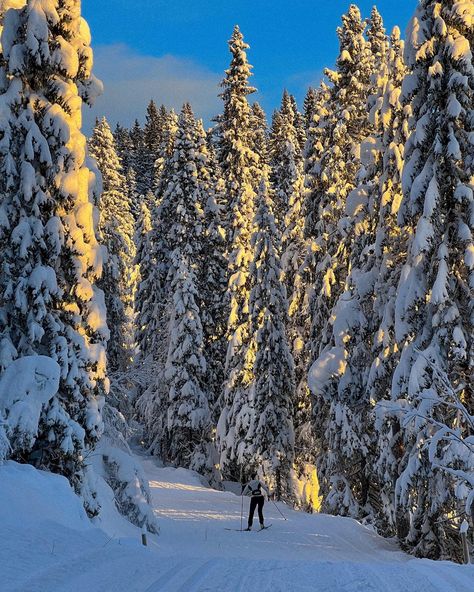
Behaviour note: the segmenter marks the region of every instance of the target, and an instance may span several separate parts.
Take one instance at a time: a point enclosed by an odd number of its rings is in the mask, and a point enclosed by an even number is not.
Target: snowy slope
[[[294,512],[281,504],[280,509],[289,518],[285,522],[271,502],[266,504],[266,521],[273,524],[271,529],[261,532],[227,532],[226,527],[240,528],[240,498],[230,493],[224,493],[204,488],[196,474],[182,469],[158,468],[152,459],[141,460],[150,480],[155,508],[161,527],[161,536],[150,538],[149,548],[140,547],[139,531],[126,523],[110,507],[98,529],[87,520],[79,502],[64,479],[9,462],[0,468],[0,522],[3,528],[0,543],[0,564],[2,568],[2,592],[213,592],[232,591],[313,592],[473,592],[474,567],[412,559],[353,520]]]

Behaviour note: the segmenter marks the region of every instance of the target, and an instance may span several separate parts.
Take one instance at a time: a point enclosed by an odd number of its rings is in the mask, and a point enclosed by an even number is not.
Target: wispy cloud
[[[140,55],[126,45],[118,44],[96,47],[94,51],[95,61],[94,73],[102,80],[105,86],[105,92],[97,101],[93,109],[84,109],[84,130],[89,133],[96,118],[105,115],[112,125],[118,122],[129,125],[137,118],[142,119],[148,103],[152,97],[156,102],[179,110],[184,102],[188,101],[193,105],[196,115],[208,122],[221,108],[220,101],[217,96],[219,91],[219,82],[222,75],[213,72],[192,60],[170,55],[159,57]]]

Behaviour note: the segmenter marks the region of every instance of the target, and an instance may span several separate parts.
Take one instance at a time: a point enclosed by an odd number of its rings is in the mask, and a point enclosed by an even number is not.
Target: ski
[[[241,529],[229,528],[225,527],[224,530],[228,531],[241,532],[251,532],[251,530],[247,529]],[[273,525],[271,524],[267,526],[264,526],[266,527],[256,529],[254,532],[258,532],[262,530],[265,530],[271,527]]]
[[[225,527],[224,530],[230,531],[241,532],[251,532],[251,530],[247,529],[241,529],[229,528]],[[267,526],[265,526],[262,528],[257,529],[255,532],[257,532],[268,529],[273,525],[271,524]]]

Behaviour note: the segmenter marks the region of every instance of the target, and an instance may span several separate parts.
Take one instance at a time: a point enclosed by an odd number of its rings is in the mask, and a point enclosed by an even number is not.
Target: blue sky
[[[83,0],[83,12],[92,30],[96,64],[95,72],[105,83],[105,93],[91,113],[85,114],[86,129],[95,116],[105,114],[112,124],[119,120],[128,125],[137,115],[140,119],[150,98],[178,109],[184,101],[190,100],[197,114],[207,121],[221,108],[217,98],[218,84],[230,60],[226,43],[235,23],[239,24],[250,46],[249,61],[254,67],[253,85],[260,89],[257,98],[269,114],[279,103],[283,88],[287,88],[301,102],[308,86],[319,82],[324,67],[333,65],[338,51],[336,31],[342,13],[348,9],[349,2],[337,0]],[[382,0],[376,3],[389,31],[396,24],[404,31],[418,0]],[[369,16],[373,1],[358,2],[364,16]]]

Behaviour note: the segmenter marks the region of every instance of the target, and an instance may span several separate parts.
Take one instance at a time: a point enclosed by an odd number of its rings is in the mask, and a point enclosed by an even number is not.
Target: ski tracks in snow
[[[162,527],[158,543],[165,555],[180,557],[178,564],[169,567],[145,592],[312,592],[429,592],[472,592],[474,571],[469,567],[414,559],[399,551],[393,542],[383,539],[353,520],[322,515],[310,515],[293,511],[281,503],[280,508],[289,520],[284,522],[271,503],[265,506],[265,518],[274,524],[273,528],[258,534],[224,530],[240,525],[241,498],[230,493],[211,490],[202,485],[198,476],[182,469],[158,468],[151,459],[144,459],[144,467],[150,481],[154,506]],[[244,513],[249,510],[244,502]]]
[[[213,567],[217,565],[217,561],[213,559],[206,561],[195,559],[191,559],[173,566],[148,587],[144,592],[202,592],[207,589],[202,585],[205,580],[211,578]]]
[[[312,515],[294,511],[281,503],[278,508],[289,518],[285,522],[273,504],[265,504],[265,519],[274,526],[264,532],[232,532],[224,529],[240,526],[241,498],[231,493],[212,490],[203,485],[198,475],[183,469],[159,468],[152,459],[139,457],[150,483],[154,508],[160,523],[160,536],[149,535],[147,548],[141,545],[140,531],[132,527],[117,514],[104,515],[101,529],[91,527],[86,519],[80,528],[68,519],[70,513],[77,511],[77,500],[68,488],[63,489],[59,513],[49,507],[51,500],[41,498],[44,479],[56,488],[58,476],[46,476],[21,468],[5,475],[29,492],[30,482],[40,507],[48,507],[44,518],[32,509],[24,525],[15,520],[4,523],[0,540],[1,592],[474,592],[474,566],[414,559],[399,551],[392,541],[383,539],[354,520],[318,514]],[[20,505],[13,515],[28,513],[29,506]],[[6,497],[4,508],[15,505],[15,498]],[[248,512],[248,500],[244,500],[244,512]],[[13,486],[4,490],[15,492]],[[53,495],[48,489],[44,496]]]

